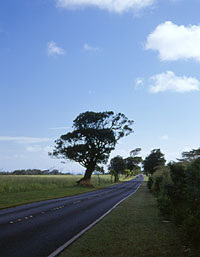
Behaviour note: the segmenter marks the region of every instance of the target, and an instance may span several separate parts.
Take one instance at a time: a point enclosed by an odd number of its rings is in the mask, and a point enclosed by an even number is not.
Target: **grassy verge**
[[[101,183],[99,186],[99,181],[97,176],[95,175],[92,176],[92,182],[96,188],[92,189],[93,188],[77,187],[76,182],[83,176],[78,176],[62,175],[58,176],[54,175],[50,176],[51,175],[41,175],[35,176],[30,175],[26,176],[20,175],[2,175],[0,178],[0,209],[11,207],[28,203],[50,199],[57,198],[79,194],[98,189],[104,187],[110,186],[112,183],[110,175],[100,175]],[[121,177],[121,181],[124,181],[123,177]]]
[[[109,257],[113,256],[118,257],[189,257],[189,254],[181,242],[176,229],[171,223],[164,222],[162,217],[158,215],[156,200],[148,191],[146,186],[146,182],[144,182],[141,188],[136,193],[121,204],[99,223],[70,246],[59,256],[62,257]]]

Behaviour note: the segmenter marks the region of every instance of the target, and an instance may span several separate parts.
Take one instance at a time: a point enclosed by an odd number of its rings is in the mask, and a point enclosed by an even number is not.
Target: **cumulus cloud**
[[[159,56],[161,60],[166,61],[173,61],[181,59],[187,59],[191,58],[200,61],[200,26],[193,25],[187,26],[187,27],[183,25],[179,26],[175,24],[170,21],[167,21],[157,26],[155,30],[147,37],[146,49],[151,49],[159,52]]]
[[[66,54],[65,53],[64,49],[60,48],[62,47],[57,46],[57,44],[53,41],[49,42],[48,41],[47,48],[47,52],[49,56],[62,55]]]
[[[97,7],[101,9],[105,9],[112,12],[122,13],[122,12],[130,10],[138,10],[152,5],[157,1],[155,0],[56,0],[57,6],[62,8],[71,9],[75,9],[83,7],[89,7],[89,6],[93,7]]]
[[[83,48],[85,51],[89,51],[96,52],[100,50],[100,48],[91,46],[90,44],[89,46],[86,42],[83,47]]]
[[[8,141],[12,142],[25,144],[40,143],[48,142],[53,141],[52,139],[48,138],[43,138],[27,137],[14,137],[4,136],[0,136],[0,141]]]
[[[195,91],[199,91],[200,89],[200,83],[196,78],[183,76],[181,77],[175,75],[174,72],[170,71],[166,71],[166,72],[153,76],[149,79],[153,81],[153,83],[150,87],[150,92],[155,93],[167,91],[182,93],[186,92]]]

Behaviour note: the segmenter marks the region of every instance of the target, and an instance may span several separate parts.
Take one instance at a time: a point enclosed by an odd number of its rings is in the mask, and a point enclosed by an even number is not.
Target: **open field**
[[[170,222],[164,222],[163,217],[158,215],[159,212],[157,206],[156,200],[153,195],[149,193],[145,181],[143,184],[136,194],[130,197],[114,210],[99,223],[71,245],[59,256],[62,257],[78,257],[82,256],[93,257],[108,257],[112,256],[119,257],[187,257],[192,256],[183,244],[181,243],[180,238],[176,229]]]
[[[97,174],[92,176],[92,182],[95,187],[94,189],[76,186],[76,182],[83,176],[79,175],[42,175],[0,175],[0,209],[18,205],[32,202],[37,201],[56,198],[78,194],[94,190],[111,185],[111,175],[100,175],[101,180],[101,184],[99,186]],[[124,181],[124,179],[121,175],[121,181]]]

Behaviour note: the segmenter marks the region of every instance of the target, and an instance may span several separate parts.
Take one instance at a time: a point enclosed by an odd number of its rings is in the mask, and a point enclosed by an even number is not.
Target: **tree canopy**
[[[156,171],[156,167],[164,165],[166,161],[164,157],[164,154],[159,150],[161,149],[156,149],[152,150],[150,154],[144,159],[143,164],[143,168],[145,173],[147,174],[151,174],[151,175]]]
[[[126,168],[126,164],[124,159],[120,156],[119,155],[115,157],[110,160],[109,170],[112,175],[114,175],[115,179],[114,183],[119,181],[119,174],[124,172],[125,168]]]
[[[180,161],[189,161],[194,160],[200,157],[200,148],[196,149],[192,149],[191,151],[186,151],[182,153],[182,159],[177,159]]]
[[[63,135],[55,141],[55,148],[50,155],[58,158],[62,158],[72,160],[80,164],[86,168],[85,175],[79,182],[83,184],[87,181],[88,184],[90,184],[90,179],[92,174],[95,169],[96,165],[106,163],[109,157],[111,151],[114,150],[118,140],[128,135],[133,132],[131,126],[133,123],[133,121],[128,119],[125,115],[121,113],[115,114],[112,111],[98,112],[87,111],[78,115],[78,116],[73,122],[73,131]]]
[[[126,167],[126,168],[128,171],[127,176],[132,176],[137,173],[141,171],[141,169],[139,165],[143,161],[142,157],[138,156],[136,156],[140,153],[141,149],[142,148],[137,148],[135,149],[130,152],[130,156],[125,159]]]

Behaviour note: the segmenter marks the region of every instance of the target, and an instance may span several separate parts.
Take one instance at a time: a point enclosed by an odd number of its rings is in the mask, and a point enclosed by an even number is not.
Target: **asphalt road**
[[[130,181],[95,191],[74,196],[39,202],[2,210],[0,210],[0,257],[46,257],[56,250],[58,248],[100,217],[120,201],[136,191],[141,185],[144,177],[140,174],[138,177]]]

